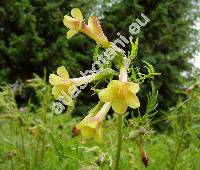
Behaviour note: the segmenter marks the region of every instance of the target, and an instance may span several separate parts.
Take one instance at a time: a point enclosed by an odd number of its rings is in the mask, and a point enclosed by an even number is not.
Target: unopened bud
[[[144,145],[144,140],[142,136],[140,136],[140,139],[138,145],[140,152],[141,156],[141,160],[145,166],[146,168],[148,165],[148,157],[146,153],[146,151]]]
[[[143,147],[141,155],[141,159],[143,163],[145,166],[146,168],[148,165],[148,159],[145,149]]]
[[[79,135],[80,134],[80,130],[75,127],[72,129],[72,137],[75,137]]]

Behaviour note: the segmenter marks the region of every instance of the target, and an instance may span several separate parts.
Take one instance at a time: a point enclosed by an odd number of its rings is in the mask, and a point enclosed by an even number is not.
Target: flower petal
[[[89,127],[83,127],[81,130],[81,135],[86,138],[92,138],[94,134],[94,129],[93,129]]]
[[[133,94],[138,93],[139,89],[139,84],[137,83],[129,82],[127,83],[128,87],[128,88]]]
[[[94,115],[97,114],[95,111],[93,111],[89,112],[89,113],[80,123],[76,125],[76,128],[80,129],[84,127],[85,126],[87,122],[89,122]]]
[[[140,103],[138,97],[134,94],[126,97],[126,102],[128,106],[134,109],[138,108],[139,106],[140,108]]]
[[[78,31],[74,30],[69,30],[67,33],[67,39],[69,39],[73,37],[74,35],[78,33]]]
[[[103,141],[102,132],[103,128],[102,127],[98,127],[100,128],[96,129],[94,136],[94,137],[96,141],[97,142],[102,143]]]
[[[82,21],[79,20],[71,17],[67,15],[65,15],[63,21],[64,25],[68,28],[74,30],[80,31],[82,26]]]
[[[98,94],[98,98],[99,96],[100,101],[105,102],[111,101],[113,98],[113,90],[110,88],[104,88],[106,89],[102,89]]]
[[[97,127],[98,123],[98,121],[94,120],[91,119],[90,121],[85,124],[86,126],[94,129]]]
[[[52,89],[52,94],[54,95],[55,99],[58,99],[58,96],[61,94],[61,90],[62,89],[58,88],[58,86],[54,86]]]
[[[79,8],[74,8],[71,10],[71,14],[74,18],[78,19],[83,20],[83,16],[82,13]]]
[[[116,100],[113,100],[112,104],[112,108],[116,113],[120,114],[124,114],[126,111],[128,106],[127,105],[125,101],[118,99],[114,99]]]
[[[117,80],[113,80],[108,84],[108,88],[118,88],[124,84],[122,81]]]
[[[100,23],[97,17],[95,16],[91,16],[90,18],[89,16],[88,22],[88,26],[92,32],[100,38],[103,39],[107,40],[107,38],[104,34],[101,27]]]
[[[71,17],[67,15],[65,15],[63,21],[64,25],[68,28],[70,28],[70,26],[74,21],[75,23],[76,19]]]
[[[49,79],[49,83],[53,85],[59,85],[63,84],[63,78],[60,77],[54,74],[50,74]]]
[[[66,86],[62,85],[56,85],[58,86],[54,86],[52,89],[52,93],[54,96],[56,100],[58,100],[64,104],[69,106],[73,106],[73,101],[71,97],[68,92],[68,88]]]
[[[68,79],[69,77],[69,76],[68,72],[64,66],[62,66],[57,69],[57,73],[60,77]]]
[[[57,85],[53,87],[52,90],[52,94],[54,95],[55,99],[58,99],[59,96],[63,94],[61,94],[62,91],[67,92],[67,90],[66,86],[62,85]]]

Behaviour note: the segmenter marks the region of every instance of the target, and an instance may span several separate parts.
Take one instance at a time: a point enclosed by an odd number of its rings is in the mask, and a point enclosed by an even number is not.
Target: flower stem
[[[119,166],[120,156],[122,141],[122,127],[123,119],[123,115],[119,114],[118,115],[118,138],[117,149],[116,153],[115,166],[115,170],[119,170]],[[127,82],[128,78],[127,73],[128,60],[127,58],[123,58],[124,60],[124,62],[120,69],[119,80],[123,82]]]
[[[124,57],[123,60],[124,60],[123,64],[120,68],[119,80],[123,82],[127,82],[128,80],[127,70],[129,65],[129,63],[128,59]]]
[[[120,158],[120,154],[122,142],[122,129],[123,115],[119,114],[118,117],[118,138],[117,149],[116,153],[115,166],[115,170],[119,170],[119,164]]]
[[[24,162],[24,169],[27,170],[28,170],[28,163],[26,157],[26,153],[24,139],[24,137],[21,126],[20,129],[21,140],[22,148],[22,155]]]

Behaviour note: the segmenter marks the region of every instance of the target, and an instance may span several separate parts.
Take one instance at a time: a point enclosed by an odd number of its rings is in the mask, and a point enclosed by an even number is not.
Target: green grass
[[[30,169],[35,170],[64,169],[69,170],[86,169],[90,170],[97,169],[108,170],[110,166],[114,164],[117,134],[117,124],[116,115],[112,118],[108,119],[104,122],[104,143],[99,144],[92,140],[86,140],[80,137],[71,138],[71,130],[82,118],[72,117],[70,109],[61,115],[54,115],[51,110],[52,97],[50,93],[50,88],[47,84],[42,84],[38,78],[39,86],[33,83],[31,84],[36,90],[36,95],[40,104],[36,107],[30,100],[25,113],[21,113],[18,109],[14,99],[14,95],[10,87],[3,87],[0,94],[0,169]],[[159,111],[163,116],[148,122],[148,132],[145,136],[145,148],[147,152],[149,163],[147,169],[152,170],[178,169],[183,170],[200,170],[200,117],[199,113],[200,109],[200,92],[199,88],[195,88],[192,92],[188,94],[185,100],[179,101],[177,106],[171,109],[167,113]],[[120,164],[120,169],[124,170],[131,169],[146,169],[141,160],[140,154],[137,143],[137,124],[139,119],[134,117],[127,121],[123,129],[123,140]],[[165,129],[160,132],[154,128],[159,126]],[[133,134],[136,134],[135,138]]]

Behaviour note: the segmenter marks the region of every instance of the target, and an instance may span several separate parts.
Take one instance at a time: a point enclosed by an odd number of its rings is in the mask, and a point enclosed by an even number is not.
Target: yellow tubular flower
[[[49,80],[50,84],[53,85],[52,92],[52,93],[57,100],[58,100],[60,96],[64,97],[65,104],[72,106],[73,104],[71,97],[70,91],[71,92],[76,89],[76,87],[70,80],[69,75],[67,71],[64,66],[62,66],[57,69],[57,74],[59,75],[51,74],[50,73]],[[67,94],[65,96],[63,93],[63,92]]]
[[[62,66],[57,69],[57,74],[59,75],[51,74],[50,73],[49,80],[50,84],[54,85],[53,86],[52,91],[53,96],[54,94],[55,99],[59,100],[60,96],[62,99],[60,99],[64,101],[66,105],[68,105],[72,106],[73,104],[72,97],[71,99],[72,94],[76,91],[77,87],[78,86],[82,86],[80,85],[86,84],[96,79],[96,74],[90,75],[83,77],[70,79],[69,76],[69,75],[65,67],[63,66]]]
[[[83,16],[81,12],[78,8],[75,8],[71,10],[71,13],[72,17],[71,17],[67,15],[64,16],[63,22],[66,27],[70,29],[67,33],[67,38],[70,39],[72,37],[82,29],[83,23]]]
[[[77,136],[79,134],[86,138],[96,138],[94,139],[98,142],[102,142],[102,124],[105,117],[111,106],[109,102],[107,102],[102,106],[100,110],[98,109],[95,110],[95,111],[91,111],[80,123],[73,128],[72,133],[73,136]],[[97,105],[98,108],[101,105]],[[98,110],[100,111],[97,112],[97,110]]]
[[[106,69],[100,73],[94,74],[89,75],[77,78],[73,78],[71,79],[70,80],[69,75],[65,67],[63,66],[62,66],[57,69],[57,75],[53,74],[50,74],[49,79],[50,84],[53,85],[52,92],[56,100],[61,100],[65,103],[64,104],[72,106],[73,105],[72,96],[76,91],[78,89],[77,87],[82,85],[86,85],[91,82],[97,80],[101,79],[105,77],[108,77],[113,75],[113,70],[111,69]]]
[[[126,111],[128,107],[128,106],[134,109],[140,107],[140,103],[138,98],[136,95],[136,94],[139,90],[139,84],[138,84],[131,82],[123,82],[119,80],[112,80],[105,89],[101,90],[98,94],[100,101],[105,102],[111,102],[112,108],[116,113],[120,114],[124,114]]]
[[[96,43],[103,47],[104,48],[108,48],[110,44],[110,43],[107,38],[104,34],[101,27],[100,23],[97,17],[95,16],[93,16],[89,17],[88,21],[88,25],[84,22],[82,12],[77,8],[73,8],[71,12],[72,17],[71,17],[67,15],[64,16],[63,22],[66,27],[70,29],[67,33],[67,38],[69,39],[79,32],[79,31],[85,34],[96,41]]]

